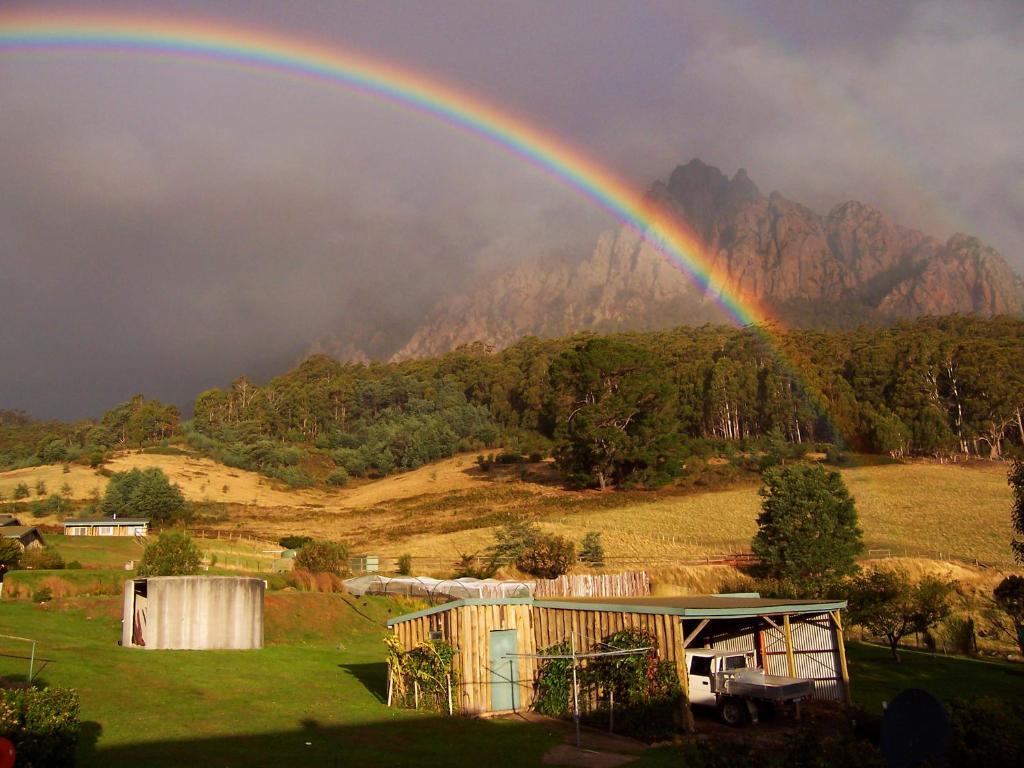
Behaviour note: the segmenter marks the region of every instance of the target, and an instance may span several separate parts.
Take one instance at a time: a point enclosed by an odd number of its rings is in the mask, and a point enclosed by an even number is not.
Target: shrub
[[[21,482],[16,485],[13,496],[14,500],[20,500],[26,498],[31,494],[28,486],[25,482]]]
[[[398,559],[398,574],[406,576],[411,575],[412,571],[412,555],[407,553],[402,555]]]
[[[51,601],[53,597],[52,589],[47,586],[42,586],[33,592],[32,601],[35,603],[45,603]]]
[[[278,543],[282,547],[291,550],[297,550],[301,548],[305,545],[313,542],[313,538],[309,536],[297,535],[291,535],[281,538]]]
[[[349,481],[350,477],[347,471],[343,468],[339,467],[330,473],[327,479],[328,483],[331,485],[339,487],[346,485]]]
[[[72,689],[57,688],[0,690],[0,735],[12,741],[18,755],[18,765],[36,768],[54,768],[74,765],[79,731],[79,700],[77,692]]]
[[[45,480],[39,479],[35,484],[35,492],[37,496],[41,497],[47,495],[47,486]]]
[[[516,561],[516,566],[524,572],[537,577],[546,579],[555,578],[569,571],[575,559],[575,545],[566,538],[555,535],[542,535],[527,549],[520,554]]]
[[[291,488],[305,488],[313,486],[314,482],[311,476],[300,468],[292,466],[287,466],[280,469],[267,471],[268,476],[275,477],[283,482]]]
[[[945,646],[957,654],[966,655],[973,655],[977,650],[977,641],[975,623],[972,617],[951,616],[942,624],[941,633]]]
[[[967,768],[997,768],[1003,766],[1019,765],[1020,756],[1024,750],[1024,708],[1017,702],[982,697],[978,698],[952,700],[948,706],[951,718],[952,736],[947,756],[949,765]]]
[[[494,577],[499,567],[498,562],[492,557],[481,557],[475,553],[467,554],[460,553],[455,569],[454,578],[469,578],[486,579]]]
[[[27,549],[22,557],[21,564],[23,568],[37,570],[56,570],[65,568],[65,564],[64,560],[58,551],[49,546],[45,546],[40,548]]]
[[[156,541],[147,545],[137,572],[139,576],[193,575],[198,572],[202,556],[199,549],[188,535],[179,531],[166,531],[161,533]]]
[[[30,508],[30,512],[34,518],[41,518],[51,514],[59,513],[62,500],[59,495],[55,494],[45,499],[39,499],[31,503]]]
[[[323,573],[346,574],[348,570],[348,554],[347,549],[343,544],[326,541],[315,541],[304,544],[295,557],[295,568],[316,574]]]
[[[82,569],[82,565],[79,561],[75,560],[70,562],[66,564],[66,570],[78,570]]]
[[[15,541],[11,539],[0,538],[0,565],[4,565],[11,569],[16,568],[20,564],[23,553],[19,544]]]

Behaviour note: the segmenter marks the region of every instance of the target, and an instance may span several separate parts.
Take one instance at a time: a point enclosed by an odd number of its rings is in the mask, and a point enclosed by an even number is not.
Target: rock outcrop
[[[831,326],[855,322],[877,322],[929,314],[972,313],[987,315],[1021,313],[1024,308],[1024,285],[996,251],[966,235],[955,235],[945,244],[920,232],[897,225],[876,209],[855,201],[840,204],[823,216],[774,192],[764,197],[743,169],[730,179],[715,168],[694,159],[651,188],[650,199],[689,226],[703,242],[724,290],[755,297],[783,321],[806,326]],[[459,345],[479,341],[499,349],[526,335],[553,336],[580,330],[637,330],[728,319],[716,303],[634,231],[625,227],[602,236],[590,256],[581,260],[563,258],[525,263],[480,281],[469,291],[440,301],[396,356],[400,359],[441,354]]]

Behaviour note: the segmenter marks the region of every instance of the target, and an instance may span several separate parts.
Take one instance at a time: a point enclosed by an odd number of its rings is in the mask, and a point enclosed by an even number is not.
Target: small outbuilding
[[[561,643],[571,643],[579,651],[601,648],[605,639],[618,632],[631,629],[644,631],[656,643],[658,656],[674,664],[688,701],[694,698],[687,689],[689,664],[702,661],[687,652],[701,648],[754,653],[758,665],[771,675],[797,676],[814,680],[814,698],[849,702],[849,686],[840,613],[846,601],[769,599],[747,594],[669,597],[578,598],[539,599],[530,597],[461,599],[388,620],[401,649],[411,650],[424,640],[445,641],[455,649],[459,683],[454,708],[465,714],[485,714],[518,710],[532,705],[542,652]]]
[[[145,537],[148,533],[150,518],[143,517],[133,518],[119,518],[115,516],[107,518],[68,520],[63,522],[64,534],[68,536],[118,536]]]
[[[8,539],[16,541],[20,546],[22,551],[41,548],[45,546],[45,542],[41,533],[34,527],[8,524],[0,527],[0,532],[4,539]]]
[[[167,576],[133,579],[125,582],[122,639],[122,646],[152,649],[257,649],[263,647],[263,623],[265,582],[259,579],[239,577]]]

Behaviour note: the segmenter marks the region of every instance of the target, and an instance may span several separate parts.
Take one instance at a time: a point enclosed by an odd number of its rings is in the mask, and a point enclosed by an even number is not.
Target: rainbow
[[[0,9],[0,51],[75,50],[119,52],[144,52],[202,59],[273,71],[334,84],[370,94],[420,112],[482,138],[522,158],[581,193],[636,230],[678,268],[684,272],[740,326],[770,324],[775,322],[756,298],[727,288],[698,239],[683,225],[647,201],[644,194],[615,173],[548,132],[473,95],[410,70],[340,48],[280,34],[201,19],[116,15],[30,9]]]

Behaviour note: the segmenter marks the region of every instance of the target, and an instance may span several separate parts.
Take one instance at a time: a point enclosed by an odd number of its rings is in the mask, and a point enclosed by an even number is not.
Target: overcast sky
[[[416,112],[335,87],[227,65],[139,54],[0,51],[0,407],[22,408],[42,418],[92,416],[139,391],[187,407],[198,392],[246,373],[259,380],[286,370],[314,345],[344,353],[351,338],[372,355],[390,352],[437,297],[487,269],[560,251],[586,252],[613,220],[578,195],[506,152]],[[643,187],[695,156],[730,173],[743,166],[763,191],[776,190],[822,211],[851,197],[878,205],[902,222],[943,238],[957,230],[979,235],[1024,270],[1024,4],[946,0],[918,2],[628,2],[381,2],[163,1],[149,5],[167,15],[202,16],[334,44],[404,65],[500,104],[581,148]],[[138,11],[145,3],[93,5]]]

